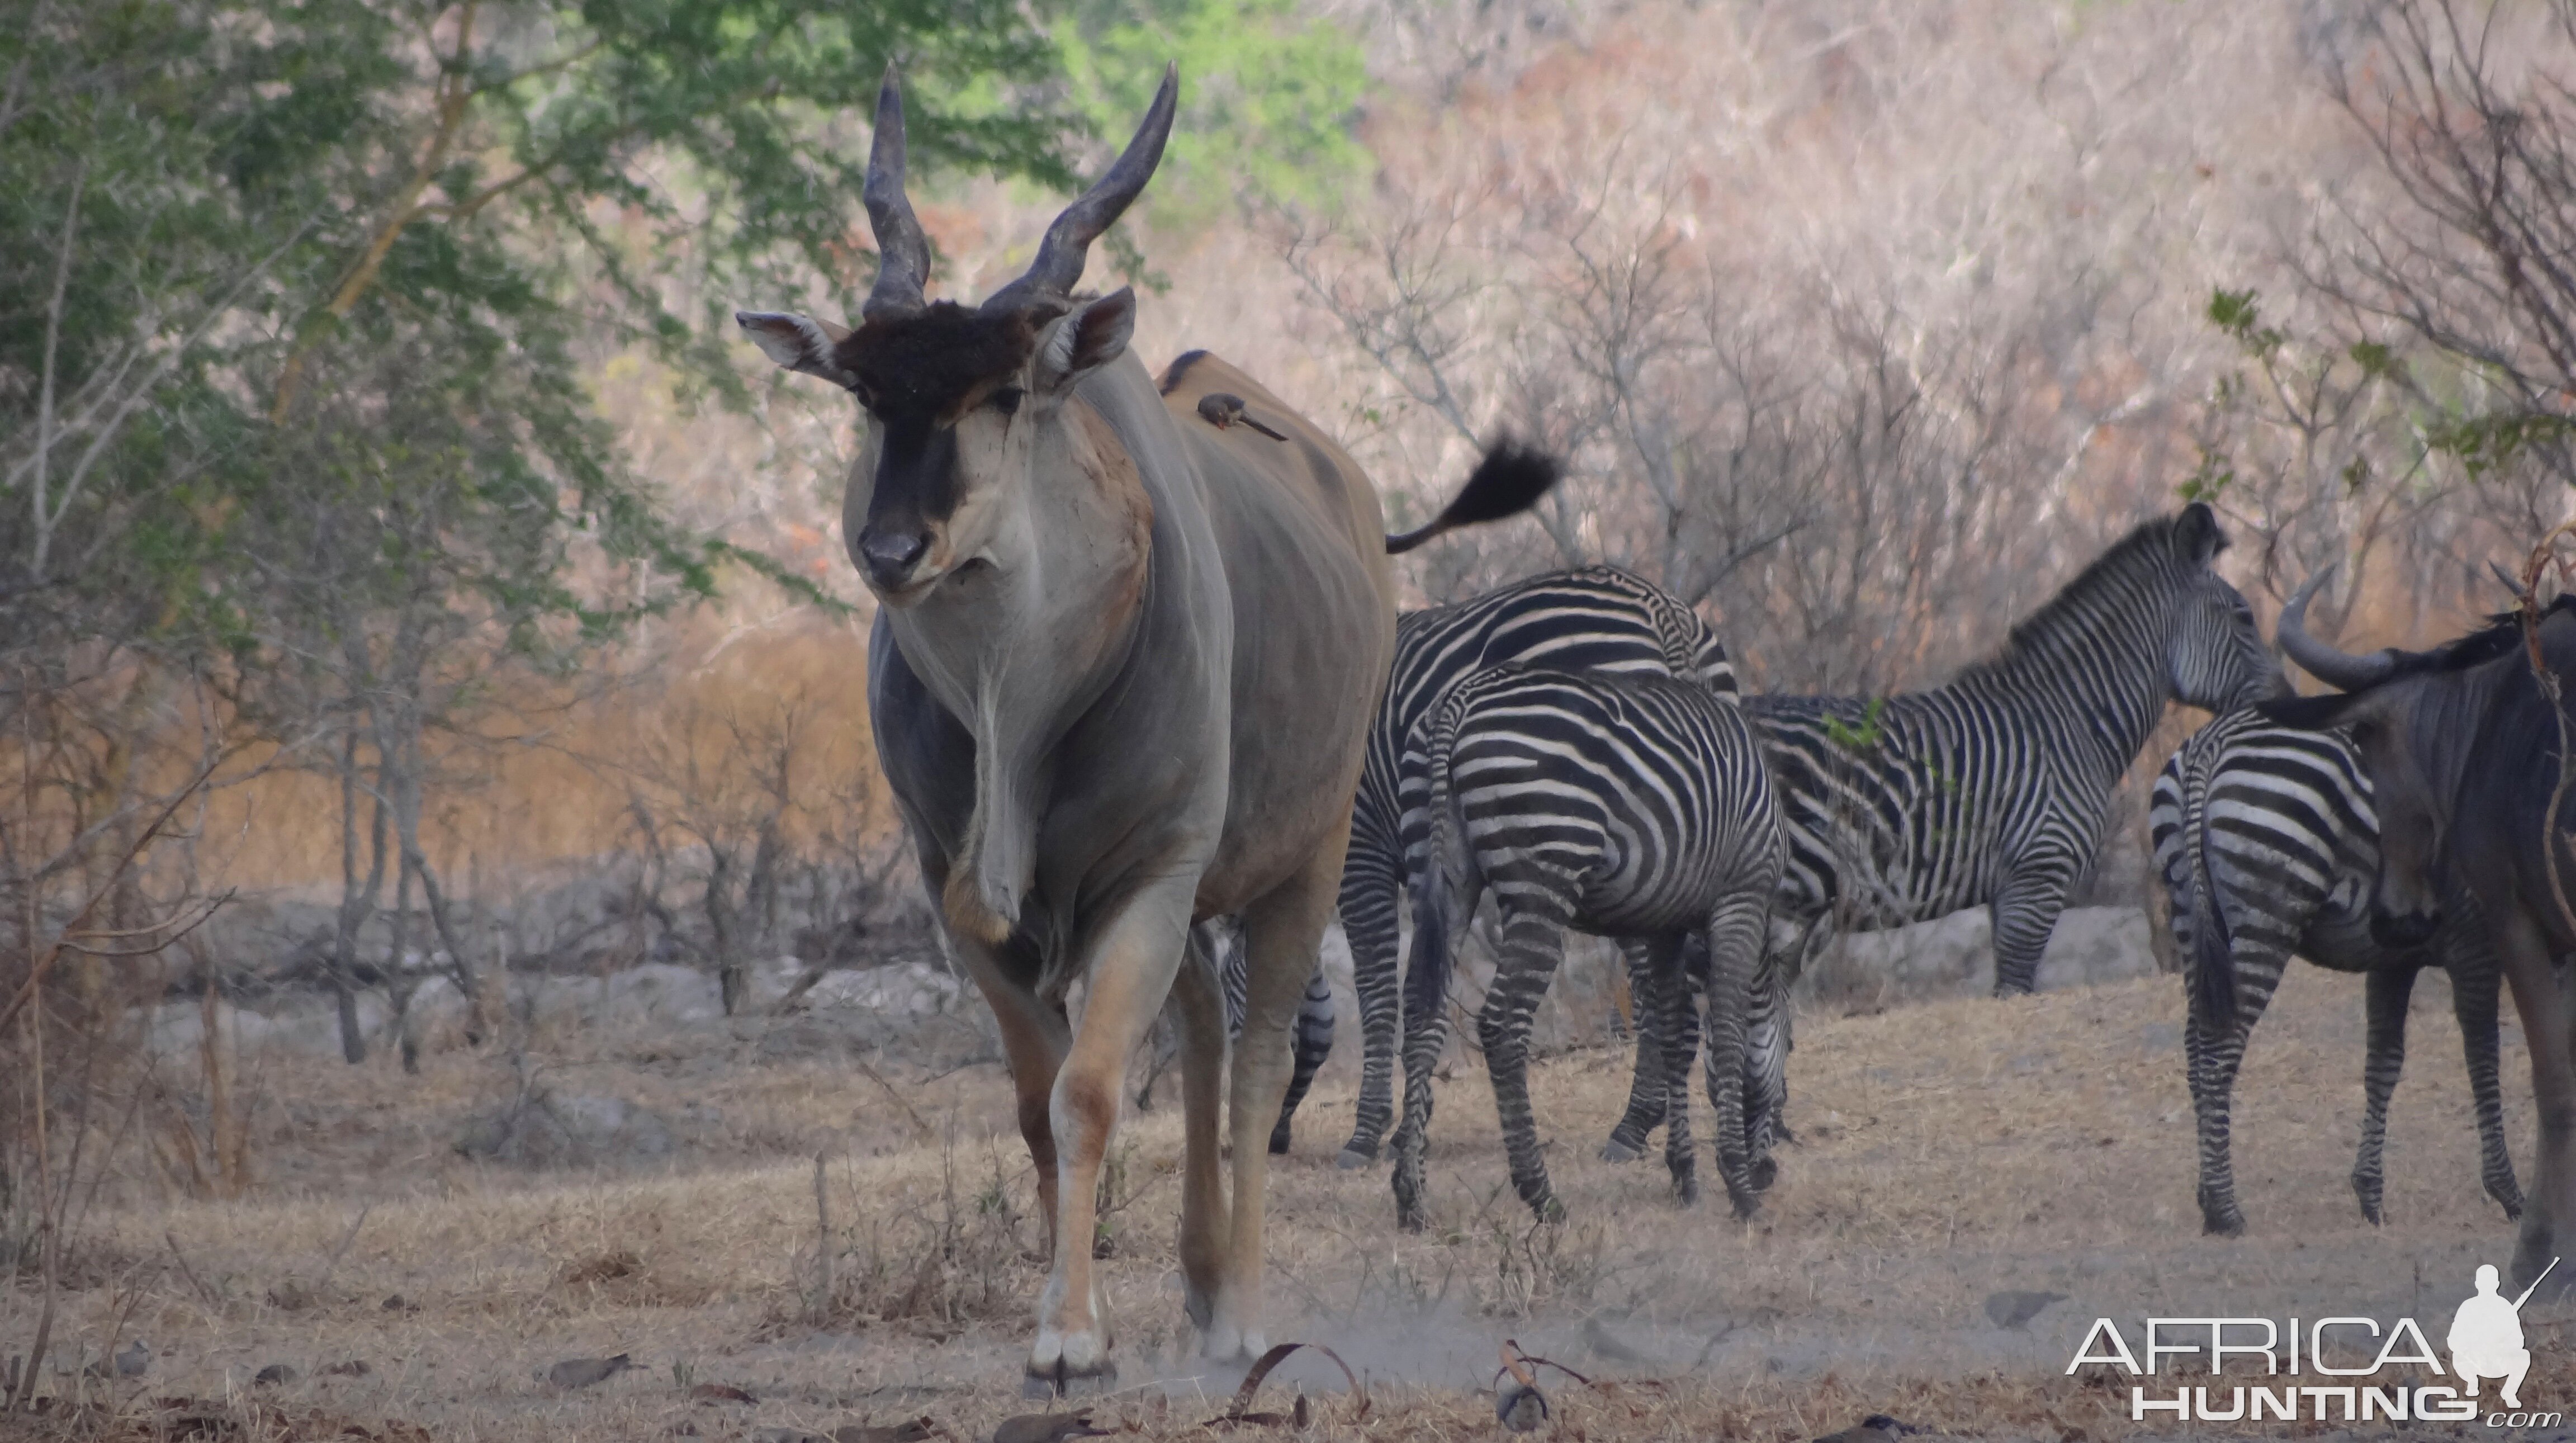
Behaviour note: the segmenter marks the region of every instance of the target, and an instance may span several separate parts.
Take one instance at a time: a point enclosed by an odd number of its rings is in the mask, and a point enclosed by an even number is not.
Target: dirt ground
[[[1270,1338],[1326,1343],[1366,1378],[1365,1418],[1329,1363],[1302,1353],[1274,1374],[1259,1407],[1315,1393],[1314,1437],[1500,1438],[1488,1388],[1505,1337],[1595,1379],[1554,1389],[1553,1438],[1811,1438],[1881,1412],[1935,1433],[2056,1440],[2132,1436],[2125,1388],[2065,1376],[2092,1319],[2206,1316],[2417,1316],[2437,1342],[2477,1263],[2507,1261],[2511,1229],[2480,1189],[2464,1073],[2442,979],[2418,987],[2408,1071],[2392,1112],[2385,1228],[2363,1222],[2346,1183],[2360,1118],[2361,986],[2301,966],[2258,1028],[2238,1095],[2236,1152],[2246,1237],[2200,1235],[2178,981],[2160,977],[2010,1001],[1952,1000],[1800,1020],[1781,1178],[1753,1223],[1731,1221],[1706,1161],[1709,1202],[1677,1209],[1659,1162],[1611,1165],[1594,1156],[1625,1095],[1627,1054],[1607,1046],[1551,1058],[1533,1084],[1566,1223],[1538,1227],[1509,1191],[1484,1074],[1469,1062],[1443,1087],[1430,1157],[1434,1227],[1398,1233],[1383,1170],[1336,1170],[1357,1076],[1351,1032],[1305,1112],[1297,1149],[1271,1173]],[[535,1037],[517,1065],[491,1051],[435,1054],[423,1073],[272,1057],[244,1074],[261,1104],[254,1189],[232,1202],[170,1196],[134,1147],[80,1231],[55,1346],[92,1361],[140,1335],[156,1352],[147,1376],[115,1386],[82,1429],[198,1434],[506,1439],[727,1439],[927,1416],[949,1437],[980,1442],[1020,1401],[1017,1372],[1041,1275],[1031,1179],[1000,1073],[972,1016],[930,1019],[899,1045],[857,1051],[824,1020],[788,1017],[651,1035]],[[1156,1107],[1121,1127],[1103,1245],[1123,1390],[1090,1401],[1096,1419],[1158,1437],[1198,1436],[1238,1379],[1193,1362],[1173,1264],[1179,1119],[1168,1079]],[[620,1095],[673,1121],[668,1154],[577,1174],[467,1161],[452,1145],[468,1116],[526,1085]],[[2524,1395],[2546,1408],[2576,1403],[2562,1310],[2525,1313],[2537,1361]],[[2508,1133],[2527,1176],[2532,1128],[2520,1034],[2506,1024]],[[595,1387],[560,1393],[536,1376],[559,1359],[621,1353],[636,1367]],[[2019,1329],[1996,1326],[1984,1301],[2010,1288],[2066,1295]],[[22,1284],[0,1313],[0,1353],[25,1351],[40,1295]],[[818,1256],[816,1154],[821,1153],[834,1282],[824,1294]],[[703,1384],[743,1390],[753,1403],[690,1400]],[[298,1375],[281,1388],[252,1384],[273,1363]]]

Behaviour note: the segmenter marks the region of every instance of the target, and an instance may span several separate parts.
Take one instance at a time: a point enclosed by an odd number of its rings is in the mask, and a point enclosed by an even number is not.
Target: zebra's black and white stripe
[[[1388,692],[1369,736],[1337,906],[1351,952],[1364,1044],[1364,1064],[1355,1127],[1339,1158],[1345,1167],[1374,1160],[1392,1117],[1393,1073],[1402,1019],[1398,908],[1405,853],[1398,775],[1407,738],[1417,724],[1461,679],[1491,666],[1513,663],[1557,670],[1682,676],[1730,699],[1738,693],[1736,677],[1721,641],[1684,603],[1661,589],[1614,566],[1594,565],[1529,578],[1468,601],[1402,615]],[[1330,991],[1317,979],[1297,1020],[1297,1066],[1271,1147],[1285,1151],[1291,1115],[1329,1049],[1333,1028]]]
[[[2150,826],[2156,864],[2172,902],[2171,930],[2190,979],[2186,1050],[2198,1133],[2199,1199],[2206,1232],[2234,1235],[2245,1227],[2234,1189],[2230,1152],[2230,1095],[2247,1042],[2294,952],[2332,970],[2366,974],[2365,1122],[2351,1181],[2365,1218],[2380,1222],[2386,1113],[2403,1062],[2406,1013],[2416,975],[2428,965],[2448,968],[2474,1099],[2484,1186],[2512,1218],[2520,1213],[2521,1197],[2504,1136],[2498,1069],[2498,967],[2475,918],[2452,922],[2430,947],[2390,949],[2371,937],[2368,910],[2377,869],[2377,830],[2368,775],[2358,752],[2343,734],[2274,726],[2250,710],[2220,716],[2188,738],[2159,773],[2151,795]]]
[[[1567,929],[1651,940],[1654,1018],[1640,1031],[1675,1040],[1691,993],[1679,976],[1682,937],[1700,933],[1710,954],[1707,1073],[1721,1174],[1740,1213],[1750,1213],[1768,1139],[1749,1125],[1743,1082],[1747,1020],[1757,998],[1776,992],[1755,979],[1783,855],[1779,823],[1760,747],[1736,704],[1700,684],[1664,676],[1553,672],[1506,665],[1460,681],[1415,732],[1401,764],[1401,800],[1425,822],[1423,844],[1407,854],[1416,925],[1406,1001],[1404,1117],[1395,1139],[1394,1189],[1403,1226],[1424,1225],[1422,1147],[1432,1108],[1430,1075],[1445,1040],[1445,987],[1455,947],[1483,892],[1494,893],[1501,928],[1496,971],[1477,1022],[1517,1192],[1543,1219],[1560,1214],[1539,1151],[1527,1093],[1527,1044],[1532,1015],[1560,958]],[[1687,1117],[1687,1051],[1666,1045],[1667,1159],[1680,1197],[1696,1195]]]
[[[1775,916],[1799,936],[1772,975],[1785,987],[1831,927],[1874,930],[1929,920],[1982,904],[1992,908],[1998,995],[2027,992],[2071,887],[2095,860],[2114,790],[2171,700],[2220,712],[2270,686],[2278,673],[2243,597],[2210,566],[2227,541],[2208,507],[2197,504],[2134,528],[2014,631],[2002,651],[1934,690],[1878,698],[1754,695],[1742,705],[1763,738],[1778,792],[1789,853]],[[1773,1077],[1788,1050],[1786,1005],[1771,1007],[1778,1029],[1754,1034],[1751,1056]],[[1655,1113],[1655,1100],[1638,1090],[1614,1147],[1634,1120]],[[1761,1106],[1783,1103],[1775,1085]]]

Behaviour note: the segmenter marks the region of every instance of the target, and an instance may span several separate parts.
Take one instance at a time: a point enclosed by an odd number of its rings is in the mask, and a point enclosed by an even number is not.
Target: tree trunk
[[[358,881],[357,848],[358,737],[354,717],[344,739],[340,765],[343,883],[343,898],[338,913],[331,967],[344,1060],[351,1066],[366,1061],[367,1045],[359,1024],[353,980],[356,940],[373,913],[380,893],[385,854],[385,805],[379,796],[373,807],[373,834],[369,868],[363,885]]]

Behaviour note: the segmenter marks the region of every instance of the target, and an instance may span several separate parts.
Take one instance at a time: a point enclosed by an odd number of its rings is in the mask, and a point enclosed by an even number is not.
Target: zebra
[[[1678,597],[1616,566],[1593,564],[1525,579],[1468,601],[1402,614],[1387,692],[1367,743],[1337,907],[1350,948],[1363,1035],[1364,1065],[1354,1129],[1337,1160],[1347,1169],[1375,1160],[1392,1117],[1393,1075],[1401,1026],[1398,897],[1404,878],[1405,845],[1397,785],[1401,760],[1410,731],[1461,678],[1494,664],[1517,663],[1569,671],[1671,675],[1690,680],[1727,699],[1739,695],[1736,675],[1721,640]],[[1318,971],[1298,1016],[1295,1073],[1270,1145],[1273,1152],[1287,1151],[1292,1116],[1329,1051],[1334,1025],[1331,994]]]
[[[2366,975],[2365,1120],[2351,1182],[2365,1219],[2380,1224],[2387,1106],[2403,1064],[2406,1011],[2417,974],[2429,965],[2448,968],[2474,1098],[2484,1189],[2515,1219],[2523,1203],[2504,1135],[2498,1072],[2498,964],[2475,918],[2452,922],[2429,947],[2384,947],[2370,935],[2369,904],[2379,864],[2372,788],[2358,750],[2344,734],[2279,727],[2249,709],[2221,715],[2192,735],[2163,766],[2153,787],[2149,816],[2155,861],[2171,901],[2170,930],[2189,977],[2186,1052],[2198,1134],[2199,1201],[2207,1234],[2236,1235],[2244,1230],[2230,1164],[2230,1095],[2250,1033],[2272,996],[2293,951],[2328,969]]]
[[[1393,1187],[1401,1226],[1418,1231],[1424,1224],[1422,1151],[1432,1108],[1430,1074],[1446,1040],[1445,988],[1455,945],[1484,891],[1494,891],[1501,925],[1496,972],[1477,1021],[1517,1193],[1542,1220],[1563,1216],[1540,1156],[1527,1093],[1527,1040],[1533,1013],[1560,958],[1567,928],[1648,940],[1653,1015],[1640,1034],[1677,1040],[1691,995],[1679,976],[1682,937],[1700,933],[1710,958],[1707,1074],[1721,1175],[1739,1215],[1751,1215],[1768,1137],[1747,1120],[1743,1050],[1750,1010],[1774,991],[1755,976],[1784,857],[1780,823],[1760,746],[1734,701],[1694,682],[1659,675],[1556,672],[1505,664],[1459,682],[1409,738],[1400,778],[1407,813],[1425,818],[1423,844],[1406,852],[1416,926],[1405,997],[1405,1110],[1395,1138]],[[1666,1156],[1677,1195],[1686,1205],[1697,1196],[1687,1099],[1688,1051],[1667,1044],[1659,1057],[1668,1099]]]
[[[1878,698],[1751,695],[1741,705],[1763,740],[1780,800],[1788,853],[1776,909],[1788,960],[1765,973],[1785,988],[1835,924],[1873,931],[1931,919],[1982,904],[1992,909],[1997,996],[2027,993],[2070,888],[2094,860],[2105,828],[2111,794],[2171,701],[2223,712],[2271,685],[2278,672],[2242,595],[2211,568],[2228,541],[2208,505],[2140,523],[2015,629],[2000,652],[1933,690]],[[1788,1046],[1786,1003],[1774,1001],[1748,1052],[1773,1079]],[[1612,1147],[1660,1103],[1640,1087]],[[1765,1083],[1756,1109],[1784,1105],[1782,1084]]]

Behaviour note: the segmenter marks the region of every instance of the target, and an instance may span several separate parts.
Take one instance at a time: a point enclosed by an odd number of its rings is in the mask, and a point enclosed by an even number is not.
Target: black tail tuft
[[[1387,552],[1399,555],[1453,529],[1509,518],[1530,508],[1561,479],[1563,467],[1555,456],[1505,437],[1489,449],[1457,497],[1430,523],[1416,530],[1385,538]]]

